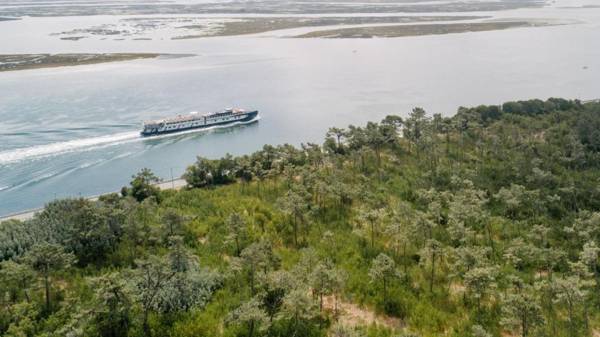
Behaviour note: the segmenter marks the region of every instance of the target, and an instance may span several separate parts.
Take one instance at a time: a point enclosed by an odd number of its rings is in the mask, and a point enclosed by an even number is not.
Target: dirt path
[[[383,315],[377,315],[374,311],[367,308],[362,308],[355,304],[350,302],[346,302],[338,299],[337,303],[338,315],[338,321],[342,324],[348,326],[370,325],[373,324],[381,325],[390,328],[399,328],[403,326],[402,322],[400,319]],[[327,296],[323,298],[323,305],[324,309],[334,312],[336,306],[336,302],[333,296]]]

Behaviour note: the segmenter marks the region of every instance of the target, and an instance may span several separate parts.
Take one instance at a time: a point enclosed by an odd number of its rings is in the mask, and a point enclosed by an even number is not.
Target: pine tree
[[[14,262],[14,261],[9,260],[7,261],[0,262],[0,293],[6,291],[11,302],[15,303],[20,300],[20,296],[22,293],[28,303],[30,301],[29,289],[35,277],[33,270],[28,265]]]
[[[435,278],[435,271],[436,265],[442,257],[444,253],[444,249],[441,243],[435,239],[431,239],[426,242],[424,248],[420,252],[421,259],[420,261],[422,265],[429,264],[429,271],[428,275],[429,281],[429,291],[433,293],[433,289]]]
[[[544,321],[542,313],[542,309],[539,304],[539,300],[535,293],[533,287],[525,284],[519,279],[513,277],[513,286],[502,298],[502,316],[500,322],[502,326],[512,331],[520,330],[522,337],[530,336],[530,334],[535,327],[543,325]]]
[[[394,260],[385,254],[381,252],[372,262],[371,268],[369,270],[369,277],[373,283],[381,282],[383,291],[383,298],[387,300],[387,291],[389,283],[393,278],[399,277],[399,273],[397,269]]]
[[[490,266],[484,267],[476,267],[466,272],[464,279],[465,285],[468,291],[475,299],[477,303],[477,310],[481,311],[481,303],[486,297],[496,286],[496,280],[497,268]]]
[[[244,303],[229,314],[226,320],[231,324],[239,325],[243,324],[247,325],[248,337],[253,337],[256,330],[265,330],[269,323],[267,315],[260,305],[260,301],[253,297],[252,299]]]
[[[93,311],[94,315],[94,320],[100,336],[113,337],[127,337],[132,319],[132,304],[130,290],[126,281],[118,273],[110,273],[90,280],[90,284],[94,289],[94,297],[93,301],[94,305]]]
[[[370,242],[371,248],[374,248],[375,240],[382,226],[383,220],[385,216],[385,210],[381,209],[361,209],[358,216],[358,225],[360,229],[367,232],[370,238]]]
[[[51,287],[51,278],[58,272],[62,270],[67,269],[75,262],[75,256],[70,253],[66,253],[62,247],[58,245],[45,243],[42,243],[35,246],[25,255],[24,259],[31,267],[31,268],[37,272],[39,277],[43,279],[45,292],[45,309],[48,314],[51,310],[51,297],[50,293]]]
[[[281,317],[289,322],[288,328],[290,336],[299,334],[300,330],[301,324],[310,320],[317,316],[317,310],[313,301],[308,294],[308,289],[301,287],[290,291],[284,298],[281,313]]]
[[[226,221],[226,226],[228,233],[226,238],[226,242],[233,242],[235,246],[235,255],[239,256],[241,252],[243,242],[247,239],[247,229],[246,222],[239,213],[234,212],[229,215]]]
[[[256,295],[256,284],[257,274],[266,274],[271,268],[277,264],[277,260],[273,254],[271,246],[267,241],[259,241],[251,244],[247,247],[243,249],[240,255],[240,258],[234,261],[233,265],[234,269],[244,271],[247,275],[250,288],[252,294]]]

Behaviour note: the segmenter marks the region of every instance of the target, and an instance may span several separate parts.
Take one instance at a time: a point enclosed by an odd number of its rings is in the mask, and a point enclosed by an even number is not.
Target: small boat
[[[143,129],[140,134],[143,136],[151,136],[169,133],[179,132],[194,129],[199,129],[219,125],[233,124],[243,122],[249,122],[256,119],[258,115],[258,110],[247,111],[242,109],[232,108],[217,112],[205,114],[192,113],[185,115],[180,115],[175,117],[158,120],[147,121],[143,122]]]

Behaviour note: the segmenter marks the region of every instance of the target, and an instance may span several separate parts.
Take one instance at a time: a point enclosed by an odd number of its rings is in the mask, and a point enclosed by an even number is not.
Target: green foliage
[[[534,329],[544,323],[544,320],[541,307],[533,289],[530,285],[524,284],[521,280],[517,279],[511,291],[503,297],[502,316],[500,323],[509,330],[515,330],[520,331],[522,337],[529,336]]]
[[[600,328],[600,191],[599,120],[600,104],[550,98],[460,109],[454,117],[430,116],[417,107],[406,119],[390,115],[379,123],[330,129],[322,146],[315,144],[268,146],[250,155],[210,160],[201,158],[184,173],[189,187],[179,191],[160,191],[154,184],[158,180],[149,170],[141,170],[121,196],[112,193],[97,200],[69,199],[52,202],[30,221],[9,221],[0,225],[0,336],[320,336],[355,337],[428,336],[485,337],[506,335],[575,337],[591,335]]]
[[[236,177],[244,181],[250,181],[255,173],[253,169],[259,170],[261,168],[253,166],[244,158],[233,158],[230,154],[225,157],[217,160],[211,160],[201,157],[197,157],[196,163],[188,167],[183,177],[190,187],[205,187],[229,184],[235,181]]]
[[[172,243],[170,253],[166,256],[150,256],[146,259],[136,261],[137,269],[132,271],[132,279],[133,293],[143,312],[143,321],[142,325],[144,334],[148,336],[152,334],[149,321],[151,313],[158,313],[167,314],[185,311],[198,307],[205,307],[213,292],[220,284],[220,276],[210,271],[200,269],[197,264],[195,255],[190,254],[182,245],[182,239],[176,236]]]
[[[369,276],[372,282],[376,283],[381,282],[383,291],[383,296],[387,298],[387,288],[388,284],[393,277],[398,277],[398,272],[394,261],[390,257],[383,253],[381,253],[373,260],[371,268],[369,270]]]
[[[261,331],[266,329],[268,325],[267,314],[260,306],[260,302],[255,297],[246,302],[232,312],[227,319],[228,322],[238,325],[246,325],[247,335],[249,337],[253,337],[256,330],[257,331]]]
[[[113,337],[128,336],[132,318],[132,310],[131,291],[128,289],[126,280],[116,273],[112,273],[89,280],[95,290],[93,302],[95,327],[99,336]]]
[[[123,195],[130,195],[134,198],[139,202],[151,197],[155,197],[158,201],[160,196],[158,187],[154,185],[161,180],[147,168],[143,168],[142,170],[132,177],[131,185],[131,189],[123,189],[122,192]]]
[[[29,302],[30,298],[28,288],[30,284],[34,281],[35,276],[33,271],[27,264],[20,264],[10,260],[0,262],[0,292],[8,295],[8,301],[14,303],[18,302],[23,298]]]
[[[65,252],[63,247],[59,245],[53,244],[42,243],[31,248],[24,257],[24,261],[30,266],[32,270],[36,271],[39,277],[43,280],[45,291],[45,308],[46,312],[50,312],[51,308],[50,286],[50,278],[58,272],[71,266],[75,261],[73,254]]]
[[[599,131],[600,123],[599,111],[597,107],[594,109],[590,109],[585,111],[577,121],[576,128],[577,133],[578,137],[582,144],[592,151],[597,152],[600,150],[600,135]]]
[[[247,239],[248,235],[247,230],[247,226],[245,221],[240,214],[234,212],[227,218],[226,223],[227,229],[229,233],[226,238],[227,241],[232,242],[235,246],[235,251],[236,257],[240,255],[242,247]]]

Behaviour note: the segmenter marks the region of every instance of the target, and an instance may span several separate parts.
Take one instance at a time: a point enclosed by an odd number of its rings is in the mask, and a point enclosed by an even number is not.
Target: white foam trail
[[[139,137],[139,132],[125,132],[127,133],[122,133],[104,136],[79,139],[68,141],[34,146],[26,148],[22,148],[0,152],[0,164],[6,164],[20,161],[34,157],[41,157],[80,150],[86,148],[111,144],[117,143],[137,138]]]
[[[103,160],[95,160],[97,161],[87,162],[78,166],[77,169],[84,169],[101,163],[105,161]]]
[[[257,116],[255,119],[245,122],[239,122],[199,129],[195,129],[182,132],[168,134],[150,137],[141,137],[138,131],[127,132],[104,136],[86,138],[48,144],[34,146],[25,148],[21,148],[0,152],[0,165],[13,163],[34,158],[39,158],[77,151],[83,151],[135,141],[158,139],[192,133],[204,132],[233,126],[253,123],[259,120],[261,116]]]
[[[49,172],[36,177],[29,180],[24,181],[18,184],[12,186],[7,190],[9,191],[13,191],[25,186],[31,185],[54,177],[63,173],[59,172]]]

